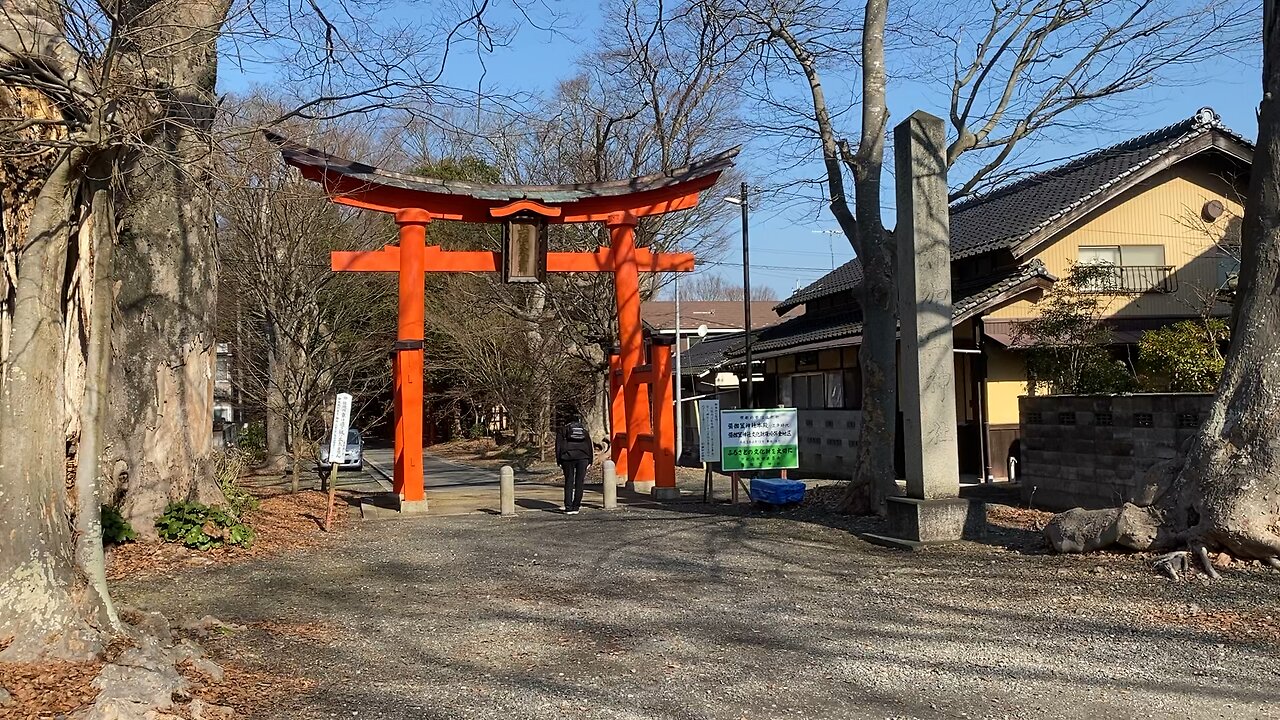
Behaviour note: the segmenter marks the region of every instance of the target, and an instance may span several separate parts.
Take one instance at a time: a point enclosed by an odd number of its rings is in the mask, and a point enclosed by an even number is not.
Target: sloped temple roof
[[[950,219],[952,261],[996,251],[1012,251],[1015,257],[1024,257],[1027,245],[1051,235],[1151,174],[1204,150],[1215,149],[1247,162],[1252,154],[1252,143],[1223,126],[1211,108],[1203,108],[1190,118],[1170,126],[1088,154],[1067,163],[952,205]],[[780,313],[813,300],[857,288],[863,277],[860,261],[855,258],[790,296],[775,308]]]
[[[526,200],[557,212],[546,216],[548,222],[585,222],[603,220],[611,213],[628,212],[640,216],[686,209],[696,204],[697,193],[714,185],[722,172],[732,167],[740,148],[735,147],[671,171],[616,181],[547,185],[514,185],[445,180],[396,172],[344,158],[299,144],[281,135],[267,131],[266,137],[278,147],[285,162],[301,171],[306,178],[323,184],[339,203],[391,213],[404,208],[421,208],[442,218],[479,222],[493,222],[497,216],[490,212]]]

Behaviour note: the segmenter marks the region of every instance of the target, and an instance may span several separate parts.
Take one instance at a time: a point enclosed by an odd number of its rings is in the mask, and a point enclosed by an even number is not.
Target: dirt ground
[[[868,545],[855,536],[875,522],[831,517],[812,508],[780,513],[690,504],[587,512],[575,517],[528,511],[511,520],[487,515],[366,522],[318,546],[234,564],[189,568],[159,583],[128,579],[115,587],[122,602],[163,611],[178,622],[208,614],[246,628],[205,641],[228,665],[306,679],[305,690],[251,709],[258,718],[753,718],[1277,718],[1280,712],[1275,686],[1280,682],[1280,573],[1238,568],[1216,583],[1165,580],[1153,574],[1142,557],[1041,555],[1039,538],[1023,528],[1037,520],[1015,512],[992,516],[1008,526],[983,544],[965,543],[909,554]]]

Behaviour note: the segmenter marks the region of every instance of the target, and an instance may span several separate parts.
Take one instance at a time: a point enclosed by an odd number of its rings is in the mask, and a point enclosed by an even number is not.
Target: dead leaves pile
[[[293,704],[297,698],[310,692],[317,685],[313,679],[292,675],[284,675],[249,668],[232,663],[223,664],[224,677],[221,682],[204,684],[192,691],[193,696],[205,702],[233,708],[240,715],[250,718],[265,710],[277,711]]]
[[[1006,528],[1034,532],[1040,532],[1054,516],[1055,513],[998,504],[987,504],[987,520],[989,524]]]
[[[11,695],[8,706],[0,706],[0,718],[7,720],[34,720],[54,717],[74,711],[91,704],[99,691],[91,683],[104,666],[102,661],[79,663],[68,662],[22,663],[0,663],[0,686]]]
[[[139,542],[116,546],[109,550],[107,574],[109,580],[168,574],[186,568],[229,563],[320,545],[333,535],[321,529],[327,507],[327,494],[317,491],[303,491],[296,494],[278,492],[262,495],[259,509],[248,514],[246,520],[255,532],[254,543],[248,548],[229,546],[206,551],[196,551],[174,543],[162,544]],[[334,532],[340,532],[352,525],[351,515],[347,510],[346,493],[339,492]]]
[[[1237,642],[1265,643],[1280,646],[1280,619],[1276,615],[1259,611],[1210,608],[1202,608],[1194,604],[1167,605],[1163,604],[1140,608],[1138,613],[1142,619],[1153,625],[1168,627],[1179,627],[1193,632],[1206,634]]]
[[[97,659],[85,662],[51,661],[35,663],[0,663],[0,688],[10,694],[8,704],[0,703],[0,720],[43,720],[60,716],[88,706],[93,702],[99,691],[92,683],[104,666],[133,645],[130,641],[120,640],[110,644]]]

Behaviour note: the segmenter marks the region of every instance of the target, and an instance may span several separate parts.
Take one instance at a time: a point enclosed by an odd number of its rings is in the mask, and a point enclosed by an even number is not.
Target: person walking
[[[583,495],[583,486],[587,468],[594,455],[594,450],[589,433],[581,421],[579,414],[575,412],[556,434],[555,454],[564,476],[564,502],[563,513],[571,515],[578,514]]]

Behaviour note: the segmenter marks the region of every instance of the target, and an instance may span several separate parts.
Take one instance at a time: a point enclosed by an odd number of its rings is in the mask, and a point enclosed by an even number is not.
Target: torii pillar
[[[422,209],[402,209],[394,215],[399,229],[398,320],[394,367],[395,455],[394,490],[400,498],[401,512],[425,511],[426,503],[423,479],[423,393],[425,321],[425,252],[426,228],[432,217]],[[407,482],[405,478],[418,478],[417,482]],[[417,411],[404,412],[407,407]]]
[[[625,425],[625,457],[621,463],[615,458],[620,476],[624,475],[636,492],[649,493],[655,485],[653,452],[645,452],[644,443],[652,443],[650,398],[646,386],[637,372],[644,363],[643,330],[640,311],[640,291],[635,242],[636,217],[628,213],[619,213],[606,220],[615,266],[615,286],[619,331],[619,388],[622,394]]]

